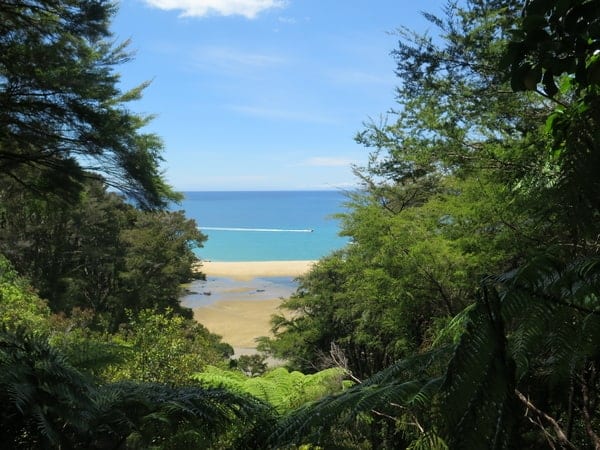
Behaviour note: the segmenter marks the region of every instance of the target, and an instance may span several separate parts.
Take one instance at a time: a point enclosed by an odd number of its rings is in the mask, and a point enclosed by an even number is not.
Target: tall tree
[[[394,52],[399,80],[396,108],[383,123],[370,123],[356,138],[371,150],[369,165],[356,169],[365,189],[350,199],[350,212],[342,217],[342,232],[352,238],[353,245],[319,265],[301,284],[300,295],[285,305],[300,313],[275,323],[278,340],[271,344],[275,351],[297,352],[299,339],[302,357],[312,363],[330,352],[332,343],[345,354],[350,367],[360,379],[386,367],[396,359],[429,347],[438,333],[457,313],[476,300],[481,277],[509,269],[550,236],[547,232],[550,224],[540,218],[531,219],[533,210],[542,201],[532,185],[539,182],[545,157],[532,144],[549,140],[539,128],[548,107],[529,93],[513,95],[504,76],[497,69],[520,9],[517,1],[477,1],[448,5],[445,17],[426,14],[438,34],[421,36],[406,29],[399,30],[400,44]]]
[[[140,131],[151,118],[132,113],[127,107],[127,103],[140,97],[146,83],[126,92],[119,90],[119,76],[115,71],[116,66],[130,59],[126,43],[114,45],[109,28],[110,21],[115,12],[115,4],[106,0],[29,0],[1,2],[0,7],[0,182],[14,181],[39,194],[72,195],[80,190],[84,178],[101,174],[108,185],[118,188],[145,208],[161,207],[176,196],[166,183],[160,171],[162,143],[156,135]]]
[[[158,211],[140,211],[113,192],[108,192],[102,181],[89,179],[85,184],[77,200],[69,204],[41,199],[32,199],[28,192],[22,189],[12,189],[9,197],[0,192],[0,213],[4,218],[0,231],[0,251],[9,259],[20,274],[28,277],[54,312],[69,312],[75,307],[92,310],[96,314],[104,316],[113,328],[127,319],[126,309],[135,312],[148,308],[164,311],[168,308],[184,313],[178,302],[182,284],[200,276],[191,267],[197,259],[192,248],[202,245],[206,237],[200,233],[194,221],[185,218],[182,212]]]
[[[485,143],[496,146],[480,145],[456,153],[448,141],[434,153],[435,145],[419,154],[391,139],[385,142],[393,150],[367,179],[379,192],[384,208],[404,203],[389,201],[390,186],[377,184],[375,177],[408,173],[415,166],[414,154],[424,157],[419,162],[431,162],[418,175],[442,172],[442,179],[459,174],[482,176],[476,165],[490,166],[489,178],[503,181],[510,189],[506,191],[509,201],[497,212],[500,220],[488,224],[490,232],[502,226],[525,232],[530,239],[528,252],[519,252],[507,261],[505,272],[475,280],[480,286],[473,303],[454,318],[441,336],[452,337],[449,347],[435,345],[431,351],[405,358],[340,396],[329,398],[284,420],[279,436],[312,431],[326,423],[335,425],[339,417],[357,421],[366,412],[391,419],[396,426],[407,423],[413,425],[411,448],[480,448],[501,449],[524,448],[599,448],[600,402],[600,325],[598,235],[598,156],[599,80],[595,77],[600,51],[600,6],[597,1],[571,0],[556,2],[530,0],[517,10],[515,2],[468,1],[465,9],[448,9],[458,21],[487,11],[506,19],[508,26],[490,36],[492,45],[499,50],[489,66],[503,90],[497,91],[516,103],[529,100],[533,109],[524,104],[518,109],[509,108],[499,118],[497,133],[491,133]],[[437,54],[426,45],[400,64],[418,74],[414,81],[426,80],[440,67],[432,56]],[[444,61],[459,68],[474,67],[478,61],[447,57]],[[503,219],[516,204],[527,220],[512,222]],[[463,40],[465,54],[478,54],[482,48],[467,45],[481,40]],[[421,138],[436,140],[440,127],[422,130]],[[465,127],[458,115],[450,125],[450,130]],[[455,42],[458,36],[450,33],[443,42]],[[511,82],[513,90],[526,92],[513,94],[504,83]],[[483,129],[469,136],[485,137]],[[387,178],[401,185],[405,178]],[[432,117],[444,117],[445,111],[439,111]],[[452,223],[456,217],[451,214],[445,222]],[[383,132],[373,137],[384,138],[390,136]],[[404,117],[415,117],[414,112],[408,111]],[[439,81],[448,73],[442,69]],[[477,33],[484,28],[474,24]]]

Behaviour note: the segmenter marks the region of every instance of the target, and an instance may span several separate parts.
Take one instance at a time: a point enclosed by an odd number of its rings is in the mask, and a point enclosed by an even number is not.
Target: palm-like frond
[[[423,354],[404,359],[376,374],[362,383],[353,386],[339,394],[326,397],[319,401],[307,404],[283,417],[271,439],[273,445],[284,445],[294,442],[309,442],[318,444],[327,439],[333,428],[341,426],[347,428],[367,415],[386,416],[391,419],[398,418],[407,414],[414,415],[429,405],[442,384],[442,377],[431,375],[446,363],[451,353],[451,347],[443,347]]]
[[[556,383],[569,377],[575,367],[580,366],[586,358],[596,356],[599,350],[597,337],[600,326],[600,258],[595,256],[588,257],[567,263],[562,262],[559,257],[550,252],[543,256],[533,259],[521,269],[497,278],[502,284],[502,310],[505,321],[511,326],[508,335],[512,355],[517,363],[519,379],[527,374],[533,366],[552,377]]]
[[[15,332],[0,331],[0,395],[3,406],[0,416],[3,432],[3,440],[6,445],[13,445],[57,447],[61,445],[70,445],[88,432],[88,421],[94,413],[94,408],[90,398],[90,387],[84,376],[68,364],[65,358],[48,344],[44,338],[19,329]]]
[[[443,389],[445,400],[443,409],[447,424],[448,443],[454,448],[512,448],[517,444],[514,439],[517,413],[515,388],[527,389],[528,397],[533,396],[533,403],[520,405],[520,409],[532,409],[542,416],[557,435],[545,438],[570,445],[558,421],[535,408],[536,396],[547,405],[553,401],[548,396],[554,388],[557,396],[554,400],[566,405],[573,400],[568,398],[569,386],[579,382],[587,364],[598,357],[600,350],[600,307],[597,294],[600,290],[600,259],[593,256],[565,263],[559,254],[549,251],[516,270],[488,280],[483,289],[486,294],[471,316],[472,321],[463,337],[449,366]]]
[[[143,384],[126,382],[103,386],[96,392],[95,400],[99,413],[95,420],[100,431],[96,437],[96,442],[109,441],[131,441],[141,448],[146,448],[154,443],[161,442],[165,445],[175,442],[185,436],[186,443],[193,438],[197,445],[208,448],[217,438],[226,433],[232,425],[243,424],[250,433],[267,433],[273,416],[269,406],[249,396],[218,388],[182,387],[172,387],[160,384]]]
[[[451,448],[462,449],[482,448],[491,449],[503,449],[512,448],[516,425],[514,390],[514,364],[506,352],[506,342],[499,301],[494,292],[484,291],[484,294],[470,314],[470,320],[447,370],[442,390],[443,399],[441,408],[446,427],[445,435]]]
[[[194,375],[194,379],[208,386],[221,387],[238,392],[249,394],[271,405],[280,413],[284,413],[307,402],[320,398],[331,393],[342,389],[342,380],[345,373],[343,369],[334,368],[328,369],[312,374],[304,374],[296,371],[290,372],[284,368],[277,368],[259,377],[248,377],[239,372],[225,370],[210,366],[206,371]]]

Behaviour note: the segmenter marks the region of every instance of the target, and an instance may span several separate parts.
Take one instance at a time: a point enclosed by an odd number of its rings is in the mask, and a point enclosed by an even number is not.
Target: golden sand
[[[282,300],[278,298],[265,300],[235,300],[227,299],[227,292],[238,293],[242,289],[238,288],[220,293],[223,299],[207,306],[194,308],[194,318],[205,326],[212,332],[222,336],[223,340],[233,346],[237,354],[241,354],[255,348],[256,344],[255,339],[261,336],[270,336],[270,317],[277,312]],[[315,261],[271,261],[249,262],[216,262],[204,261],[199,269],[208,276],[231,278],[240,281],[248,281],[258,277],[272,277],[285,276],[296,277],[308,272]]]
[[[315,261],[310,261],[303,260],[299,261],[264,261],[242,262],[227,262],[205,261],[195,267],[209,276],[225,277],[243,281],[246,281],[258,277],[282,277],[286,276],[297,277],[309,271]]]
[[[281,302],[280,298],[271,300],[250,300],[246,301],[232,300],[222,300],[207,306],[194,309],[194,318],[205,326],[212,332],[222,336],[224,341],[235,347],[250,348],[256,348],[255,338],[270,335],[270,326],[269,322],[271,315],[276,313]]]

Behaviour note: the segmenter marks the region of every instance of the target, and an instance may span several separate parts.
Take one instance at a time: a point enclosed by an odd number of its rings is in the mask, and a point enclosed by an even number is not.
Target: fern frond
[[[481,448],[492,449],[507,449],[512,447],[516,423],[514,392],[514,365],[506,353],[506,344],[503,326],[499,308],[499,301],[494,292],[485,291],[470,315],[470,322],[449,364],[442,389],[442,412],[446,425],[446,434],[450,448],[465,449]]]
[[[271,409],[263,403],[251,397],[219,388],[173,387],[157,384],[140,384],[123,382],[104,386],[97,392],[98,404],[102,405],[101,412],[96,419],[98,424],[102,424],[104,436],[118,436],[124,440],[136,440],[142,447],[149,446],[153,441],[163,439],[179,439],[183,433],[189,436],[190,431],[200,432],[204,441],[209,442],[230,429],[234,424],[243,423],[251,433],[258,426],[263,434],[268,432],[273,415]]]
[[[89,419],[94,413],[94,406],[90,399],[91,387],[83,375],[69,365],[64,357],[47,343],[46,338],[29,333],[22,328],[15,331],[0,331],[0,400],[3,404],[4,412],[1,416],[3,429],[10,430],[15,434],[4,433],[3,439],[5,443],[29,441],[31,445],[40,445],[52,447],[69,446],[75,440],[87,435],[89,428]]]
[[[305,405],[281,419],[271,440],[276,445],[283,445],[293,442],[312,442],[318,444],[321,438],[337,426],[346,427],[366,414],[385,414],[391,417],[399,417],[407,411],[414,411],[428,406],[439,391],[443,378],[429,375],[432,368],[445,364],[451,353],[452,347],[447,346],[402,360],[359,384],[352,386],[340,394],[328,396],[319,401]]]

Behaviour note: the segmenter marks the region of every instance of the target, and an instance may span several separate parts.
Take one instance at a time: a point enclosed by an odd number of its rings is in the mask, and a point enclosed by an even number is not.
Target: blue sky
[[[419,11],[440,13],[444,1],[350,0],[343,2],[319,0],[122,0],[112,28],[118,41],[129,39],[136,59],[119,67],[123,89],[131,88],[146,80],[152,81],[141,100],[130,105],[132,111],[157,115],[147,129],[160,135],[165,142],[164,165],[167,179],[178,190],[283,190],[347,188],[357,183],[349,165],[366,163],[368,150],[354,142],[354,135],[370,120],[378,121],[394,104],[394,88],[399,81],[394,74],[394,62],[390,54],[399,39],[392,33],[402,25],[420,31],[429,28]]]

